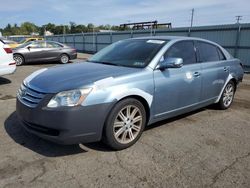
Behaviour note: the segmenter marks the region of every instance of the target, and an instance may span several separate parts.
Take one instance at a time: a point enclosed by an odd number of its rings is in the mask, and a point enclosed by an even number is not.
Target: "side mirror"
[[[27,46],[27,49],[30,50],[31,46]]]
[[[159,68],[160,70],[164,70],[168,68],[181,68],[183,65],[183,59],[181,58],[167,58],[162,62],[160,63]]]

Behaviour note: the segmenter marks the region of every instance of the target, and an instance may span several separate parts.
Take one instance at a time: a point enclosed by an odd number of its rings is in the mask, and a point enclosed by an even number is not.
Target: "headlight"
[[[87,88],[85,89],[79,89],[67,91],[64,91],[59,93],[52,98],[48,104],[47,107],[54,108],[64,106],[76,106],[81,104],[90,92],[91,92],[92,88]]]

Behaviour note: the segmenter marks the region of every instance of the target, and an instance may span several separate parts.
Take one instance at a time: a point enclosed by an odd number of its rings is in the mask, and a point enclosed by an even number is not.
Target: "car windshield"
[[[21,43],[24,43],[26,40],[26,38],[22,39],[17,43],[23,44]]]
[[[100,51],[90,58],[88,61],[96,63],[100,63],[113,65],[130,67],[139,68],[145,68],[157,53],[168,41],[166,40],[143,39],[133,39],[131,40],[127,40],[121,41],[114,43]]]

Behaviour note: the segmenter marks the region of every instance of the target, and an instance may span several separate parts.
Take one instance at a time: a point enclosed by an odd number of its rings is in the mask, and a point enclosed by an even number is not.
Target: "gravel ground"
[[[69,146],[62,146],[43,140],[24,131],[17,120],[15,110],[15,94],[23,79],[31,73],[43,67],[48,67],[54,64],[47,64],[43,65],[31,65],[19,67],[15,74],[0,78],[0,187],[85,187],[89,188],[94,187],[190,187],[250,187],[250,75],[246,75],[243,82],[238,89],[235,100],[231,108],[225,111],[220,111],[209,107],[181,116],[155,124],[146,129],[138,143],[126,150],[115,152],[100,143],[84,144]]]

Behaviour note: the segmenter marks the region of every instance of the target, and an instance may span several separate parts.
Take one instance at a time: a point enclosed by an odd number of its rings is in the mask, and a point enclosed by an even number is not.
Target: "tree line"
[[[39,33],[40,36],[43,36],[45,31],[49,31],[54,34],[69,34],[87,32],[97,32],[101,30],[112,30],[116,31],[123,30],[125,29],[118,26],[112,25],[103,25],[95,26],[94,24],[90,23],[86,25],[80,24],[79,25],[73,22],[71,22],[67,25],[58,25],[51,23],[46,24],[41,26],[38,26],[33,23],[29,22],[24,22],[19,26],[16,24],[13,25],[9,24],[4,28],[0,28],[0,32],[1,32],[3,36],[18,35],[30,35],[33,33]],[[125,28],[128,29],[130,28]]]

